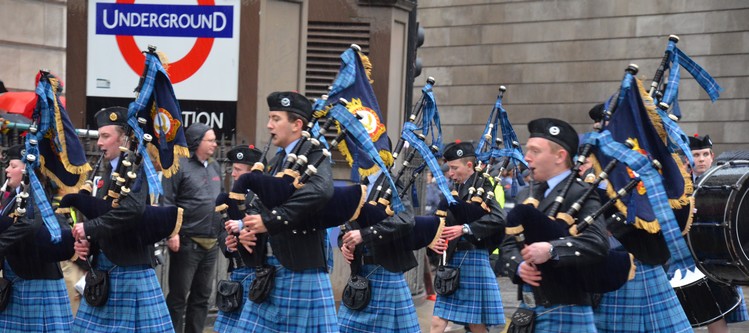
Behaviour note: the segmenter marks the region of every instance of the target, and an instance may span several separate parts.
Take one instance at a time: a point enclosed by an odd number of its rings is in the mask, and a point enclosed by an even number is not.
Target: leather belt
[[[377,264],[374,257],[372,256],[362,256],[362,263],[366,265],[375,265]]]
[[[469,242],[465,241],[461,241],[457,244],[456,249],[458,251],[464,251],[476,249],[478,248],[473,244]]]

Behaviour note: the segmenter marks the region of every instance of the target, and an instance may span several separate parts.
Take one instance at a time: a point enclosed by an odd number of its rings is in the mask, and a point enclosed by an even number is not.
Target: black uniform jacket
[[[417,262],[410,246],[406,243],[408,240],[407,234],[411,232],[415,223],[411,198],[409,194],[402,195],[402,202],[405,209],[401,212],[385,219],[375,225],[360,230],[363,241],[363,245],[366,247],[365,256],[372,258],[370,263],[380,265],[387,270],[393,272],[405,272],[416,266]],[[383,188],[388,188],[385,174],[382,172],[374,184],[383,183]],[[376,191],[370,191],[367,202],[373,200]],[[399,195],[403,190],[403,184],[397,184]]]
[[[457,244],[458,249],[465,249],[476,248],[489,250],[490,252],[497,248],[501,242],[505,224],[506,213],[495,199],[485,201],[490,211],[479,218],[472,221],[459,221],[449,210],[445,225],[450,226],[468,224],[472,234],[464,234],[459,242],[451,244]],[[473,173],[464,184],[458,185],[458,200],[466,201],[469,200],[469,189],[475,178],[480,175],[477,173]],[[483,186],[485,193],[493,192],[493,186],[488,179],[484,179]]]
[[[15,273],[20,277],[27,280],[36,279],[61,279],[63,276],[58,262],[69,259],[74,255],[72,232],[65,219],[59,215],[54,215],[61,230],[61,241],[56,244],[51,242],[50,234],[43,222],[41,214],[33,200],[33,194],[27,204],[27,209],[33,209],[33,213],[29,211],[25,218],[19,218],[14,224],[9,216],[15,209],[15,203],[11,203],[12,207],[9,207],[2,219],[6,222],[12,223],[3,227],[7,227],[0,235],[0,252],[8,262]]]
[[[333,194],[332,170],[330,163],[326,159],[317,169],[317,173],[311,177],[302,188],[296,190],[288,200],[280,206],[267,208],[260,206],[260,213],[269,235],[269,240],[274,255],[284,267],[296,271],[314,268],[320,268],[327,269],[326,261],[327,249],[326,237],[327,233],[326,229],[308,222],[308,217],[324,206]],[[314,149],[307,154],[309,161],[316,161],[322,154],[322,149]],[[268,164],[272,166],[277,164],[278,154]],[[301,151],[305,151],[307,147],[303,147]],[[309,145],[309,140],[304,144]]]
[[[133,191],[120,202],[120,206],[112,209],[99,217],[91,218],[84,222],[84,227],[87,238],[91,244],[90,253],[95,254],[100,250],[115,264],[121,266],[148,265],[155,266],[154,248],[153,244],[143,245],[142,234],[143,230],[136,230],[132,222],[142,217],[145,206],[149,200],[149,194],[144,172],[142,168],[136,181],[141,183],[140,188],[135,191],[138,186],[134,186]],[[111,180],[109,176],[105,176],[103,186],[97,190],[97,197],[101,198],[105,195]],[[108,162],[105,166],[105,175],[110,175],[111,167]]]
[[[576,270],[584,270],[591,264],[597,263],[604,259],[608,252],[609,246],[603,219],[599,217],[594,223],[578,236],[569,236],[546,240],[553,246],[556,257],[544,264],[540,290],[550,304],[570,304],[587,305],[591,304],[590,295],[582,290],[579,283],[573,282],[572,276],[580,276],[572,273]],[[509,267],[510,276],[515,283],[522,283],[520,276],[516,275],[518,266],[523,260],[514,237],[508,236],[502,246],[502,254]],[[590,185],[575,178],[559,210],[565,213],[569,208],[585,191]],[[550,194],[540,201],[538,209],[547,214],[555,198],[559,195],[569,178],[566,178],[551,190]],[[601,206],[597,195],[591,195],[584,203],[576,218],[582,218],[591,215]],[[518,203],[522,202],[530,195],[527,187],[517,195]],[[542,303],[537,291],[533,291],[538,303]]]

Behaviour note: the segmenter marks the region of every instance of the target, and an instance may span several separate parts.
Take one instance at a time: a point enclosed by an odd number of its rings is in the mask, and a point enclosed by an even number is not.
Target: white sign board
[[[133,91],[138,84],[145,60],[141,52],[147,50],[149,45],[156,46],[158,52],[164,53],[168,60],[168,72],[178,99],[213,101],[237,101],[240,7],[238,0],[89,0],[88,25],[87,97],[108,97],[135,98]]]

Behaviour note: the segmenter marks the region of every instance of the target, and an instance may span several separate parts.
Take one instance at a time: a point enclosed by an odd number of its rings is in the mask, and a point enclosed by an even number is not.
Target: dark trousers
[[[169,275],[169,292],[166,298],[168,309],[176,332],[181,332],[184,324],[184,333],[199,333],[203,331],[208,311],[208,302],[214,281],[214,274],[218,251],[218,245],[209,250],[204,249],[187,237],[180,237],[180,248],[178,252],[170,252]]]

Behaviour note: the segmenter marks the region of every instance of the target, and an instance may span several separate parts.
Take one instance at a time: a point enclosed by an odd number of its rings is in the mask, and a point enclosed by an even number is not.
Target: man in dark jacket
[[[245,227],[259,234],[268,232],[266,264],[275,267],[274,285],[267,298],[262,303],[246,302],[240,318],[241,332],[339,332],[331,284],[327,271],[326,257],[327,253],[326,230],[311,223],[309,217],[326,204],[333,194],[332,173],[330,164],[326,158],[317,168],[317,173],[312,176],[282,204],[275,207],[260,207],[260,214],[247,215],[243,220]],[[306,124],[312,117],[312,105],[304,96],[294,92],[273,92],[266,98],[270,110],[267,127],[273,136],[272,143],[281,148],[269,163],[271,174],[281,171],[284,159],[300,142],[301,134]],[[321,148],[305,149],[310,142],[306,141],[302,151],[310,151],[307,155],[309,161],[318,161],[323,153]]]
[[[120,206],[99,217],[75,225],[74,234],[79,240],[76,244],[76,252],[83,258],[87,257],[89,250],[93,255],[92,265],[95,269],[108,271],[110,287],[108,300],[104,306],[92,307],[86,302],[82,302],[74,322],[72,332],[111,332],[148,330],[153,331],[173,331],[172,325],[154,269],[155,261],[153,245],[143,241],[143,231],[134,228],[134,222],[142,217],[142,213],[147,201],[148,189],[145,177],[142,173],[136,182],[142,182],[143,186],[133,187],[133,191],[122,201]],[[94,116],[98,126],[99,137],[97,144],[104,155],[104,174],[109,175],[114,172],[120,157],[119,147],[124,146],[126,141],[125,129],[128,109],[120,107],[110,107],[100,111]],[[97,197],[101,198],[106,195],[112,178],[108,176],[97,187]]]
[[[220,216],[214,211],[216,198],[221,191],[220,167],[212,157],[217,146],[215,132],[203,123],[193,123],[186,131],[186,138],[191,154],[190,158],[181,158],[179,172],[164,181],[164,202],[184,209],[182,229],[179,233],[168,240],[168,246],[170,250],[169,279],[169,293],[166,299],[171,317],[177,332],[183,332],[198,333],[203,331],[208,310],[208,304],[218,252],[217,239],[220,226]]]
[[[547,240],[539,240],[527,245],[520,252],[513,238],[509,237],[503,246],[503,255],[507,260],[512,280],[522,287],[523,295],[521,307],[536,311],[536,331],[541,332],[553,331],[568,332],[596,332],[591,304],[591,295],[583,290],[578,280],[568,278],[575,272],[604,259],[609,249],[602,218],[597,220],[577,237],[554,235]],[[576,131],[567,123],[558,119],[544,118],[531,121],[528,125],[530,137],[526,145],[526,158],[534,180],[532,194],[528,188],[518,194],[518,203],[532,196],[539,201],[537,209],[547,215],[555,200],[572,176],[570,188],[561,205],[561,212],[567,211],[570,205],[579,198],[589,185],[582,182],[571,172],[573,152],[577,149],[579,140]],[[579,216],[589,216],[601,206],[597,196],[591,196],[583,203]]]

